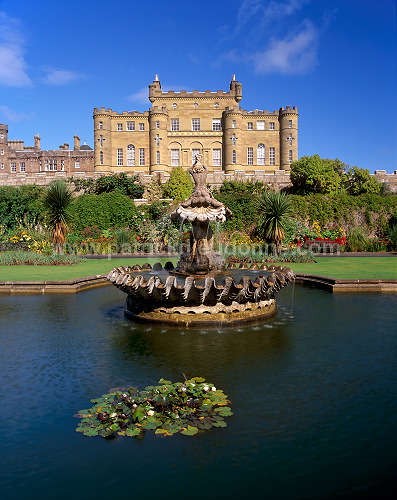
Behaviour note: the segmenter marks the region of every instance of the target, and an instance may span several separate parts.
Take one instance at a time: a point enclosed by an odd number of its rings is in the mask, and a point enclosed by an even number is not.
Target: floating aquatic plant
[[[224,418],[233,414],[228,404],[227,396],[211,383],[207,383],[204,378],[195,377],[183,382],[173,382],[162,379],[158,380],[160,385],[148,386],[141,390],[135,387],[130,387],[124,390],[116,390],[90,401],[95,404],[92,408],[80,410],[76,416],[81,418],[76,430],[86,436],[94,436],[109,437],[114,435],[141,436],[147,431],[154,431],[156,435],[167,436],[177,433],[191,436],[196,434],[201,430],[208,430],[214,427],[227,427]]]

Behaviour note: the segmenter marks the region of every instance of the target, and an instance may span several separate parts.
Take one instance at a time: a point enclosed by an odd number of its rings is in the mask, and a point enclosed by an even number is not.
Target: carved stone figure
[[[201,163],[201,155],[196,155],[195,160],[189,171],[193,178],[194,182],[194,188],[191,196],[181,204],[171,216],[172,220],[178,220],[182,222],[186,220],[190,220],[192,227],[190,241],[190,251],[182,254],[177,266],[178,270],[183,273],[204,274],[214,270],[224,270],[224,262],[219,253],[214,252],[213,247],[213,232],[210,225],[210,221],[223,222],[231,216],[231,211],[219,201],[215,199],[208,189],[206,183],[208,168]]]

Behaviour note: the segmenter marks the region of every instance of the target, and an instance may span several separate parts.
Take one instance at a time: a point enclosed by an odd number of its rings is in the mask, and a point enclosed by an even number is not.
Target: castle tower
[[[298,160],[298,111],[297,107],[292,107],[288,106],[284,108],[280,108],[279,113],[280,146],[280,168],[289,171],[292,162]]]
[[[238,107],[233,107],[224,111],[223,116],[223,124],[224,130],[223,139],[224,161],[224,169],[226,173],[232,173],[236,170],[241,170],[242,166],[242,159],[241,148],[238,143],[241,142],[242,122],[242,110]]]
[[[94,109],[94,142],[95,158],[94,162],[96,171],[112,171],[112,145],[111,122],[111,110],[103,107]]]

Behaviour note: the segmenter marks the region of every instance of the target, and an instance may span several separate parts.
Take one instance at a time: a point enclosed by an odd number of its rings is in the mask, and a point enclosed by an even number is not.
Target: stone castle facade
[[[254,175],[257,171],[271,173],[281,170],[288,171],[292,162],[298,159],[298,111],[296,107],[285,107],[273,112],[256,110],[247,112],[238,106],[242,98],[242,85],[233,76],[229,91],[179,92],[172,91],[164,92],[157,76],[149,87],[150,110],[141,113],[136,111],[119,113],[107,108],[94,108],[95,171],[120,172],[148,175],[156,173],[169,173],[174,166],[190,167],[196,154],[201,154],[204,162],[212,173],[222,172],[228,174],[236,173]]]
[[[8,126],[0,123],[0,185],[41,184],[46,185],[49,179],[53,179],[57,177],[85,177],[94,174],[94,150],[86,144],[81,145],[79,137],[75,135],[73,149],[69,149],[69,144],[65,143],[56,150],[41,150],[40,135],[34,136],[34,146],[25,146],[22,140],[8,140]]]

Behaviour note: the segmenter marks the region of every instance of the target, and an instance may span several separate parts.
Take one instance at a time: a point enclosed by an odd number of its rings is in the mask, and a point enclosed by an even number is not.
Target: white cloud
[[[0,12],[0,85],[12,87],[25,87],[32,86],[32,82],[27,73],[27,65],[24,56],[24,46],[25,40],[21,33],[21,28],[19,20],[9,17],[4,12]]]
[[[266,49],[255,53],[249,56],[254,63],[255,70],[259,73],[305,74],[313,69],[317,64],[317,55],[318,35],[317,31],[311,22],[306,21],[301,30],[289,35],[283,39],[272,39]]]
[[[144,87],[138,91],[128,96],[127,99],[130,101],[136,102],[142,104],[147,104],[148,102],[149,91],[148,87]]]
[[[3,105],[0,105],[0,115],[4,117],[6,122],[19,122],[29,120],[32,116],[28,114],[23,112],[18,112],[13,110],[7,106]]]
[[[43,79],[45,83],[49,85],[56,86],[61,86],[70,84],[82,79],[86,76],[74,71],[67,70],[49,67],[44,69],[46,73]]]

